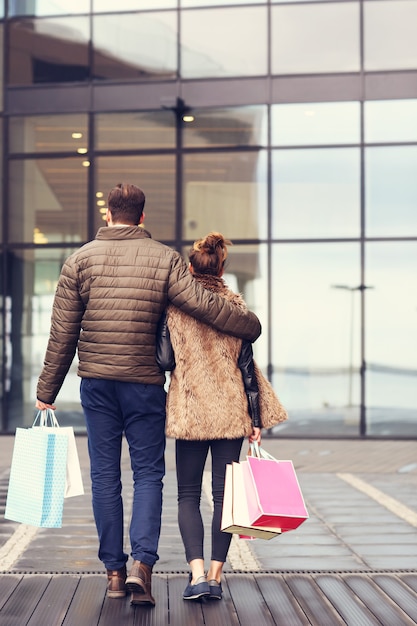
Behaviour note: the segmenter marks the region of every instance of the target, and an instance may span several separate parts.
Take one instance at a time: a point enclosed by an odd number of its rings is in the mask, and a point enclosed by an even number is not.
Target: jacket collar
[[[151,233],[140,226],[106,226],[99,228],[95,238],[101,240],[111,240],[130,239],[134,239],[151,238]]]

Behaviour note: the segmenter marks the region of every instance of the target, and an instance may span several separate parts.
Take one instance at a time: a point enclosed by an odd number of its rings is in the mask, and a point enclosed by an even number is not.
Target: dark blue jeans
[[[134,484],[133,506],[130,527],[131,556],[151,566],[159,559],[157,552],[161,523],[163,478],[165,473],[165,412],[166,392],[162,386],[86,378],[81,380],[81,400],[86,421],[91,471],[93,509],[99,540],[99,557],[107,569],[121,569],[129,558],[124,549],[124,528],[121,471],[121,450],[123,433],[128,443]]]
[[[194,559],[204,559],[203,549],[204,539],[204,526],[200,509],[200,503],[203,473],[209,449],[211,451],[213,511],[211,529],[211,559],[225,563],[232,535],[221,531],[221,521],[223,502],[226,464],[239,461],[243,438],[228,440],[224,439],[196,441],[176,440],[176,464],[178,491],[178,521],[188,563]]]

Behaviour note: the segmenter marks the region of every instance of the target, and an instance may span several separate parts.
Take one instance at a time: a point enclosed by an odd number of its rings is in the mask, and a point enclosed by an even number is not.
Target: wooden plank
[[[62,624],[80,580],[80,576],[71,576],[55,575],[50,581],[39,603],[27,623],[27,626],[35,626],[51,624],[58,625]]]
[[[135,613],[133,608],[130,604],[130,594],[129,594],[123,598],[109,598],[105,597],[100,615],[98,619],[98,626],[120,625],[123,624],[123,626],[133,626]],[[92,626],[96,626],[95,622]]]
[[[345,575],[345,580],[354,592],[377,618],[382,626],[391,626],[399,624],[402,626],[415,626],[415,622],[408,618],[401,609],[396,606],[393,602],[372,580],[368,575],[355,575]]]
[[[188,582],[188,575],[171,575],[169,578],[168,595],[169,611],[169,622],[170,626],[204,626],[204,620],[200,601],[195,601],[183,600],[182,594]]]
[[[406,573],[408,574],[403,574],[399,575],[400,579],[408,585],[412,589],[417,593],[417,573],[413,574],[415,573],[410,574]]]
[[[152,595],[154,596],[156,604],[155,607],[138,605],[130,608],[134,610],[134,626],[161,626],[169,623],[168,598],[168,584],[166,575],[154,575],[152,577]],[[119,622],[114,622],[108,626],[118,626]],[[124,624],[124,622],[120,622],[120,624]],[[129,596],[129,603],[130,601],[130,594]]]
[[[97,626],[103,605],[106,589],[106,577],[103,575],[95,575],[93,576],[82,576],[72,601],[69,607],[68,612],[63,622],[63,626]]]
[[[379,622],[375,617],[359,599],[355,595],[348,585],[347,586],[341,577],[334,575],[318,575],[314,577],[317,584],[331,603],[349,626],[378,626]]]
[[[303,574],[291,574],[284,577],[287,583],[301,607],[307,616],[311,624],[318,624],[321,626],[330,626],[345,625],[344,621],[329,601],[324,595],[311,576]]]
[[[0,611],[7,601],[10,596],[14,591],[19,584],[22,579],[22,575],[15,575],[9,574],[3,575],[3,573],[0,577]]]
[[[231,576],[225,575],[229,589],[238,617],[241,626],[274,626],[275,622],[262,595],[253,575],[247,574],[234,574]]]
[[[27,623],[36,607],[41,600],[44,593],[51,579],[51,576],[43,575],[24,575],[20,583],[9,597],[1,611],[1,623],[8,626],[22,626]]]
[[[202,604],[202,608],[204,619],[205,626],[239,626],[240,623],[236,611],[234,604],[231,597],[229,587],[226,579],[222,580],[223,598],[221,601],[215,600],[207,600]]]
[[[391,575],[381,575],[373,575],[372,578],[395,603],[397,605],[417,624],[417,593],[414,592],[399,579]]]
[[[277,624],[291,624],[291,626],[306,626],[310,623],[305,614],[289,589],[282,575],[256,574],[256,580],[266,604]]]

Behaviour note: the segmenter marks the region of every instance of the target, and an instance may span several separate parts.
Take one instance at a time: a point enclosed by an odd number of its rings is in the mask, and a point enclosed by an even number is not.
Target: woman
[[[259,371],[254,363],[251,344],[220,332],[169,305],[161,334],[171,340],[173,354],[171,359],[164,357],[160,349],[156,357],[162,369],[173,369],[167,398],[167,416],[166,435],[176,439],[176,458],[178,493],[178,520],[187,560],[191,570],[189,583],[182,596],[186,600],[195,600],[205,597],[222,600],[221,577],[232,535],[221,531],[221,520],[226,464],[239,461],[243,438],[248,437],[250,442],[260,442],[262,426],[258,390]],[[229,289],[222,278],[227,254],[227,246],[232,244],[219,233],[213,232],[194,243],[189,255],[191,274],[207,289],[218,294],[242,308],[247,308],[243,298]],[[204,468],[209,449],[212,461],[212,489],[214,509],[212,519],[212,546],[210,566],[205,575],[203,549],[204,529],[200,508],[200,501]],[[279,412],[265,427],[286,419],[286,414],[279,403]],[[268,392],[277,400],[271,387]],[[269,384],[264,378],[262,385]]]

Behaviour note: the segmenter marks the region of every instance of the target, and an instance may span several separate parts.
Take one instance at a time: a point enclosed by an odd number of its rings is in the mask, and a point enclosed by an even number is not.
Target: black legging
[[[204,467],[209,449],[211,449],[212,463],[212,488],[214,508],[212,522],[212,544],[211,559],[225,563],[231,540],[231,534],[220,530],[221,522],[226,464],[239,460],[243,438],[228,440],[227,439],[196,441],[176,440],[176,461],[178,492],[178,521],[188,563],[194,559],[203,559],[204,527],[200,510],[200,500]]]

